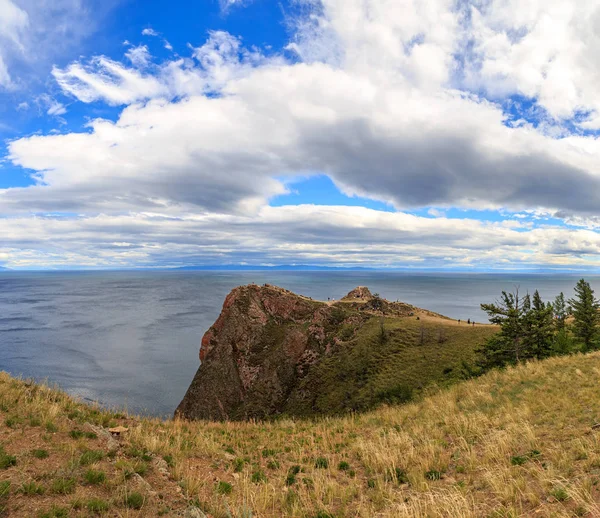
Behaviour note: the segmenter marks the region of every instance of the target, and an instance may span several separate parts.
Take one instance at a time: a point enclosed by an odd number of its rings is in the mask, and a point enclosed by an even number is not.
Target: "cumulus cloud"
[[[161,213],[143,213],[72,218],[57,217],[11,218],[10,225],[0,226],[0,260],[12,267],[83,265],[98,267],[107,266],[127,266],[244,263],[256,264],[275,263],[327,264],[423,267],[471,266],[486,268],[509,268],[522,264],[562,267],[598,267],[600,263],[600,240],[595,232],[554,227],[528,229],[515,220],[489,223],[469,219],[425,218],[403,213],[387,213],[359,207],[319,206],[303,205],[283,207],[264,207],[252,218],[240,215],[202,214],[175,217]]]
[[[281,250],[301,256],[321,245],[322,259],[356,246],[356,260],[397,257],[399,242],[415,257],[430,243],[445,242],[434,253],[456,263],[460,257],[555,262],[569,256],[576,262],[597,254],[596,232],[579,228],[572,241],[565,229],[531,229],[514,221],[497,227],[485,227],[460,239],[448,240],[458,222],[442,217],[413,220],[402,211],[395,215],[334,209],[273,209],[266,207],[270,198],[286,191],[285,180],[301,175],[326,173],[345,194],[387,201],[401,211],[419,207],[530,210],[591,220],[600,204],[599,140],[581,133],[552,132],[554,119],[591,127],[599,96],[590,86],[595,80],[583,48],[595,44],[596,2],[532,2],[530,9],[514,9],[511,0],[461,3],[448,0],[394,2],[386,0],[305,0],[287,51],[267,56],[224,31],[211,32],[205,44],[190,49],[190,56],[156,63],[145,46],[129,48],[122,62],[102,56],[56,68],[52,72],[63,92],[84,103],[100,102],[124,107],[117,121],[93,120],[85,132],[22,138],[9,143],[9,160],[36,172],[35,186],[0,191],[0,211],[19,219],[24,212],[64,212],[84,214],[86,218],[67,222],[74,226],[102,218],[129,218],[142,212],[162,213],[166,219],[150,218],[154,229],[175,227],[193,255],[199,246],[235,256],[234,247],[224,239],[210,244],[218,226],[236,242],[250,235],[245,229],[265,229],[265,250]],[[516,120],[504,111],[506,95],[523,94],[550,117],[544,126]],[[213,225],[192,244],[188,221],[201,228],[207,220]],[[397,226],[410,220],[427,241]],[[353,224],[331,228],[331,222],[350,217]],[[369,253],[359,251],[368,237],[376,243]],[[125,232],[110,238],[110,242],[129,243]],[[313,230],[305,222],[316,214],[322,219]],[[530,252],[536,239],[543,245],[539,254]],[[308,240],[293,239],[283,227]],[[544,46],[552,31],[557,40]],[[414,241],[402,243],[402,237],[413,235]],[[375,218],[380,226],[363,223]]]
[[[13,84],[6,61],[10,54],[11,50],[15,50],[19,52],[24,52],[23,38],[23,34],[29,23],[29,18],[26,12],[15,4],[12,0],[0,0],[0,87],[8,88],[14,85]]]
[[[143,29],[141,34],[147,36],[151,36],[156,37],[160,34],[153,29],[151,28],[146,28],[144,29]]]
[[[54,60],[66,54],[69,50],[81,45],[82,41],[94,33],[99,23],[119,0],[90,0],[86,2],[79,0],[0,0],[0,94],[8,90],[12,92],[31,89],[33,85],[46,81],[48,72]]]

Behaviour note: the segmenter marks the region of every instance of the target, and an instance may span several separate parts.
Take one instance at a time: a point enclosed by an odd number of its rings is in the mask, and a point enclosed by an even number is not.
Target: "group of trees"
[[[600,348],[600,302],[596,299],[589,283],[582,279],[575,286],[575,296],[566,301],[563,293],[557,296],[553,303],[543,301],[538,291],[534,292],[533,296],[520,294],[517,287],[513,293],[503,292],[499,301],[494,304],[481,304],[481,309],[488,314],[490,322],[500,326],[500,332],[489,339],[482,348],[480,366],[485,369],[516,363],[530,359],[539,359],[555,355],[568,354],[579,351],[584,352]]]

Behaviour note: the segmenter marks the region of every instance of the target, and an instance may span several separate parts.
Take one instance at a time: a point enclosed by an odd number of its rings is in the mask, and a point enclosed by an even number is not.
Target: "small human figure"
[[[458,319],[458,324],[462,323],[461,322],[461,319]]]
[[[470,318],[467,320],[468,325],[471,323]]]
[[[475,321],[472,322],[473,328],[475,325]]]

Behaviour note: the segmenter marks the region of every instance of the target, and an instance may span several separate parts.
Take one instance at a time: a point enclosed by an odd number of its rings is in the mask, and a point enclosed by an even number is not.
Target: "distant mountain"
[[[341,271],[371,271],[375,268],[357,267],[345,267],[329,266],[307,265],[278,265],[274,266],[254,265],[202,265],[198,266],[187,266],[175,268],[175,270],[194,271]]]

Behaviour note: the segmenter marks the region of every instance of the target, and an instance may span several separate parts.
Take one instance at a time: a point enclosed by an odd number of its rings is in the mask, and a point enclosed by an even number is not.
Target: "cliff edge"
[[[300,416],[333,414],[367,409],[381,402],[399,402],[409,400],[414,389],[418,390],[432,380],[446,376],[454,370],[448,366],[469,358],[474,349],[461,333],[478,333],[475,329],[454,331],[446,318],[401,302],[391,302],[374,295],[365,287],[357,287],[339,302],[316,301],[272,285],[248,285],[236,288],[226,297],[220,316],[202,338],[200,353],[201,365],[174,415],[188,419],[237,420],[271,417],[282,414]]]

